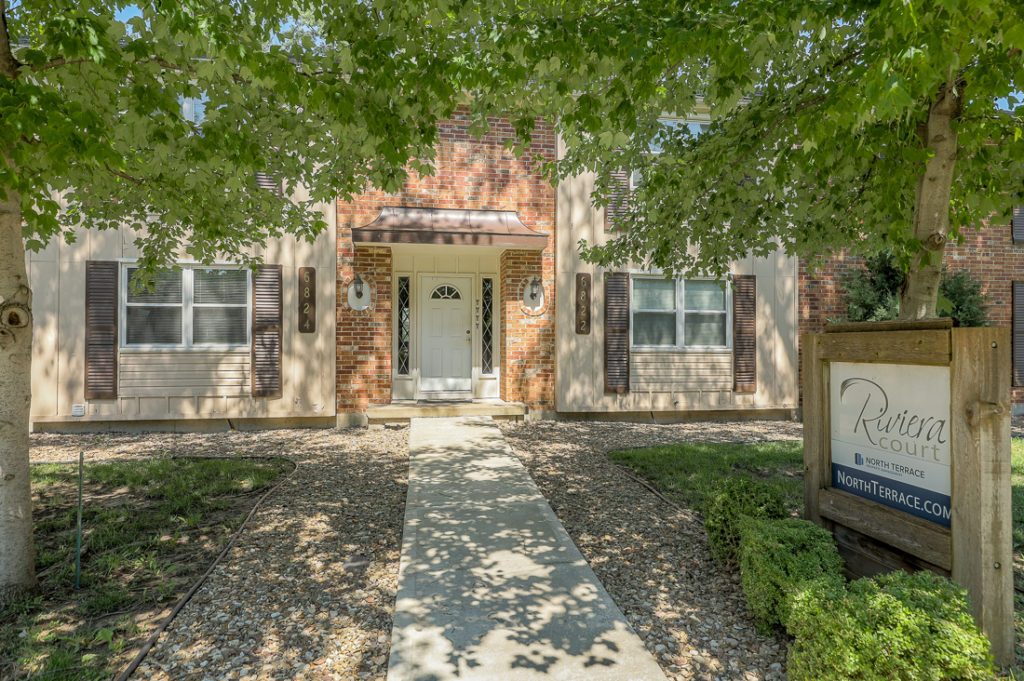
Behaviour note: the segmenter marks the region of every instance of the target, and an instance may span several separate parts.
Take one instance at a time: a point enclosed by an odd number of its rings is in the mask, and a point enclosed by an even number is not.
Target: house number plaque
[[[576,277],[575,312],[575,330],[577,334],[586,335],[590,333],[591,327],[591,275],[587,273],[578,273]]]
[[[316,329],[316,278],[315,267],[299,267],[298,272],[299,296],[299,305],[298,320],[300,333],[314,333]]]

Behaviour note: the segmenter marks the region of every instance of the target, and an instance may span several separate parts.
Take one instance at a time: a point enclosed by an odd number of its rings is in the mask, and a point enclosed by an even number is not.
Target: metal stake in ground
[[[78,499],[77,518],[76,541],[75,572],[75,590],[79,590],[80,586],[81,554],[82,528],[83,494],[83,481],[84,451],[80,451],[79,455],[78,476]]]

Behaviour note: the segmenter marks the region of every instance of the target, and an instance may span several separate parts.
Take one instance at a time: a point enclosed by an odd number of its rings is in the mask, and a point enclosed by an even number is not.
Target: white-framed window
[[[183,119],[197,125],[202,124],[205,119],[205,112],[209,97],[203,94],[197,97],[191,97],[179,96],[178,100],[181,107],[181,115]]]
[[[730,302],[731,294],[726,282],[708,279],[670,280],[657,276],[632,275],[631,280],[630,310],[631,314],[631,345],[636,348],[683,350],[728,349],[731,345]]]
[[[667,134],[673,134],[677,129],[685,127],[691,136],[698,137],[707,132],[711,124],[709,118],[674,118],[664,117],[658,119],[658,123],[660,124]],[[659,154],[663,152],[662,140],[656,137],[650,145],[649,152],[653,154]]]
[[[132,290],[131,279],[137,268],[130,264],[124,264],[121,279],[121,307],[119,336],[122,348],[224,349],[244,347],[250,344],[251,299],[249,270],[231,266],[181,265],[179,270],[163,270],[154,276],[152,289],[139,291]]]
[[[706,133],[710,126],[710,119],[659,118],[658,122],[663,128],[666,134],[672,134],[677,128],[685,127],[694,138]],[[643,172],[639,169],[633,169],[629,176],[629,190],[634,191],[640,188],[644,182]],[[663,151],[663,144],[660,136],[653,139],[648,149],[648,153],[654,156],[660,155]]]

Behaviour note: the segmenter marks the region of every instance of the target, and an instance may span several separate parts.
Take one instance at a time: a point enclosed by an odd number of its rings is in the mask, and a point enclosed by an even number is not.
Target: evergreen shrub
[[[948,580],[929,572],[915,573],[895,572],[870,579],[856,580],[843,590],[824,587],[806,589],[795,597],[787,628],[796,638],[789,651],[787,671],[790,681],[980,681],[995,678],[988,639],[979,630],[968,610],[966,590]]]
[[[952,317],[955,327],[979,327],[989,325],[987,316],[989,307],[987,296],[983,293],[981,282],[975,279],[968,270],[960,270],[953,273],[944,272],[940,287],[940,295],[948,302],[948,309],[939,312],[939,316]]]
[[[742,476],[726,478],[715,485],[711,492],[703,510],[706,530],[712,555],[720,561],[726,563],[736,562],[739,540],[739,519],[744,516],[759,518],[782,518],[788,515],[782,492],[777,487]]]
[[[890,252],[882,252],[865,259],[865,268],[848,275],[841,282],[848,320],[855,322],[892,320],[900,315],[900,291],[907,276]],[[989,307],[988,296],[982,291],[982,283],[975,278],[969,270],[960,270],[955,272],[943,271],[939,289],[938,313],[939,317],[951,317],[955,327],[976,327],[988,325],[987,315]]]
[[[830,533],[811,522],[792,518],[770,519],[744,517],[739,521],[739,561],[743,589],[748,606],[758,621],[758,628],[765,634],[774,626],[787,627],[794,598],[817,582],[813,587],[837,590],[844,585],[843,568],[844,564]]]

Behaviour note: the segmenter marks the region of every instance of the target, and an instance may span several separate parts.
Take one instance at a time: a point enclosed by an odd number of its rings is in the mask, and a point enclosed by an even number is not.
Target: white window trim
[[[685,279],[674,278],[676,307],[672,312],[665,310],[651,310],[636,308],[633,303],[634,291],[634,281],[641,279],[666,279],[662,274],[649,273],[630,273],[629,294],[630,338],[630,349],[645,352],[716,352],[731,351],[733,343],[732,334],[732,288],[729,284],[731,277],[727,276],[724,280],[719,280],[708,277],[696,277],[688,281],[723,281],[725,289],[724,311],[692,310],[685,310]],[[633,336],[635,329],[634,312],[651,312],[676,315],[676,345],[639,345],[634,343]],[[725,319],[726,344],[722,346],[714,345],[689,346],[684,344],[685,335],[685,317],[687,312],[694,313],[715,313],[724,315]]]
[[[176,264],[182,271],[182,344],[127,344],[127,317],[129,277],[128,273],[129,269],[138,265],[136,260],[121,260],[118,311],[118,345],[120,350],[129,351],[153,351],[164,350],[188,352],[227,351],[247,350],[251,347],[252,335],[252,277],[250,272],[246,277],[246,302],[244,306],[240,304],[226,304],[222,305],[194,303],[193,282],[195,269],[244,269],[239,265],[226,263],[206,264],[190,262]],[[244,344],[193,344],[193,311],[194,307],[233,307],[246,309],[246,340]],[[155,307],[179,307],[177,303],[145,303],[138,306]]]

